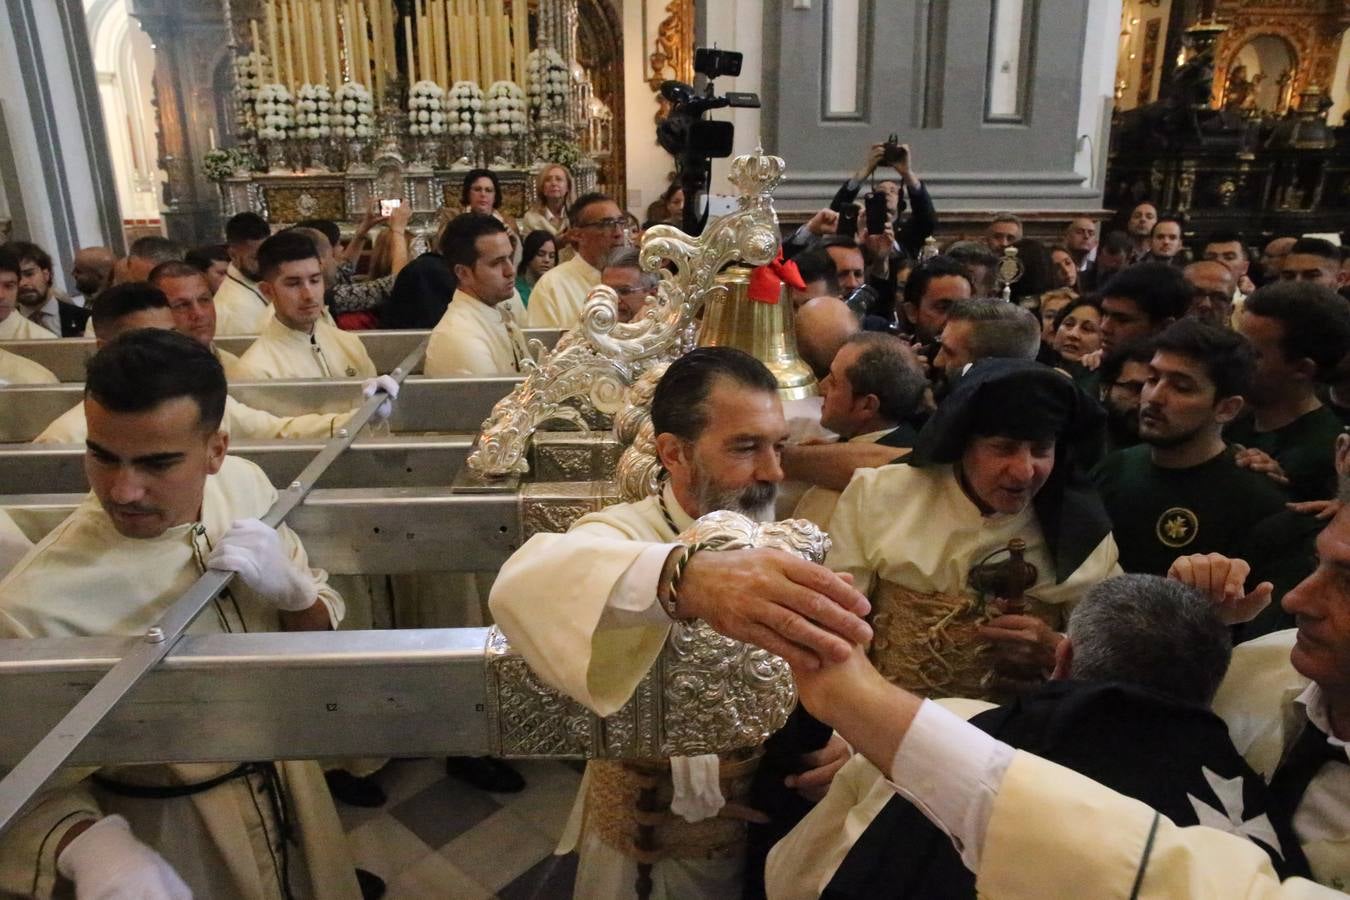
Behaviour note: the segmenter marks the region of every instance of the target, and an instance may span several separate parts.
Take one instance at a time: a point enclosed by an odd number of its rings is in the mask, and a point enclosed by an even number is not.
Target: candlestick
[[[448,90],[449,86],[448,47],[448,36],[445,19],[444,0],[432,0],[432,15],[436,41],[438,81],[442,88]]]
[[[413,29],[412,16],[408,16],[404,18],[406,48],[407,78],[410,86],[416,82],[416,72],[414,54]]]
[[[286,67],[285,80],[277,79],[278,83],[286,84],[293,95],[296,88],[296,72],[294,61],[292,33],[293,27],[290,14],[290,5],[289,0],[280,0],[281,4],[279,12],[283,35],[283,43]]]
[[[512,6],[513,26],[513,42],[515,53],[515,68],[514,79],[517,84],[524,86],[527,81],[527,57],[529,50],[528,11],[526,0],[513,0]]]
[[[311,62],[308,50],[307,28],[305,23],[303,5],[304,0],[292,0],[291,8],[296,36],[299,61],[299,80],[301,84],[312,83],[310,74]]]
[[[371,71],[371,57],[370,36],[368,32],[368,23],[364,6],[355,7],[358,27],[357,33],[361,56],[361,83],[370,88],[372,78]],[[375,81],[379,80],[377,75]]]
[[[330,76],[329,80],[330,88],[335,92],[341,85],[343,81],[340,46],[338,34],[338,15],[337,0],[323,0],[322,14],[325,20],[326,31],[328,40],[329,68]]]
[[[269,58],[272,69],[272,81],[280,81],[280,73],[282,61],[278,53],[278,44],[275,17],[275,11],[272,0],[267,0],[264,7],[264,12],[266,16],[266,22]]]

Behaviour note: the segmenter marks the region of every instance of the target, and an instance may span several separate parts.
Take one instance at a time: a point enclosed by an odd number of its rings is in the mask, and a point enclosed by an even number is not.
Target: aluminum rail
[[[232,572],[207,571],[165,613],[140,641],[122,658],[0,782],[0,831],[4,830],[66,761],[80,744],[142,678],[171,651],[191,623],[234,577]],[[388,398],[382,391],[369,398],[291,485],[279,497],[262,520],[273,528],[279,525],[299,505],[330,464],[342,454]],[[419,364],[426,351],[426,340],[405,357],[390,374],[399,383]]]
[[[84,379],[85,363],[96,351],[95,339],[91,338],[67,338],[61,339],[0,341],[0,348],[32,360],[48,369],[63,383],[81,383]],[[361,341],[377,370],[383,372],[391,369],[430,333],[425,330],[370,330],[349,332]],[[214,342],[217,347],[237,355],[243,354],[256,339],[256,335],[218,336]],[[539,339],[547,348],[552,348],[562,332],[556,329],[523,329],[527,339]],[[409,374],[420,374],[420,365]]]

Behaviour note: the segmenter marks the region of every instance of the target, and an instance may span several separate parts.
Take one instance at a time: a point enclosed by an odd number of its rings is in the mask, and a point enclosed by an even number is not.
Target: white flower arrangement
[[[414,84],[409,93],[409,111],[410,133],[415,136],[440,135],[446,132],[446,117],[444,111],[445,95],[443,89],[434,82],[423,80]]]
[[[326,84],[305,84],[299,90],[296,105],[296,129],[298,137],[313,139],[328,137],[331,133],[330,116],[333,110],[332,93]]]
[[[484,93],[474,81],[458,81],[452,86],[447,103],[447,133],[459,135],[480,135],[486,134],[484,120]]]
[[[280,140],[288,137],[295,124],[293,99],[287,87],[281,84],[274,83],[262,86],[259,90],[255,102],[258,138],[264,140]]]
[[[568,69],[561,56],[553,48],[538,48],[530,53],[527,59],[529,105],[535,119],[560,114],[566,107],[570,80]]]
[[[527,111],[526,96],[524,90],[512,81],[501,80],[492,84],[488,92],[484,107],[483,123],[488,134],[500,136],[515,135],[523,135],[526,129]]]
[[[252,127],[249,117],[252,105],[256,102],[258,92],[270,77],[270,63],[266,56],[256,51],[244,55],[236,56],[233,61],[235,84],[235,96],[238,102],[238,125],[242,128]]]
[[[368,89],[362,84],[347,81],[338,89],[329,118],[335,136],[350,138],[368,138],[374,135],[373,99]]]

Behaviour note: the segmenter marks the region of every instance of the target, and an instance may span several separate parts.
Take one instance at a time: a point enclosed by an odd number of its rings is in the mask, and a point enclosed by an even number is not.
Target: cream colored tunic
[[[234,519],[263,516],[277,495],[259,468],[244,460],[228,456],[220,472],[206,480],[200,525],[179,525],[157,538],[140,541],[120,536],[92,494],[0,583],[0,636],[15,638],[142,634],[201,574],[195,556],[220,538]],[[163,854],[199,898],[280,898],[266,831],[277,832],[269,810],[252,795],[260,779],[234,779],[214,789],[185,798],[147,801],[109,795],[83,779],[93,770],[66,770],[14,827],[0,837],[0,894],[50,896],[55,877],[53,835],[80,818],[119,813],[127,817],[135,834]],[[298,897],[357,898],[359,894],[342,829],[320,771],[313,761],[278,763],[292,806],[300,844],[291,848],[291,877]],[[235,602],[218,601],[192,624],[192,633],[280,630],[279,615],[237,580],[228,590]],[[119,781],[155,785],[198,783],[234,769],[234,764],[106,767],[102,774]],[[334,628],[343,616],[343,600],[327,586],[325,573],[311,569]],[[279,528],[286,552],[295,565],[308,568],[307,555],[293,531]]]
[[[329,438],[353,413],[309,414],[294,416],[279,416],[247,406],[227,395],[221,430],[235,438],[259,440],[283,438]],[[33,443],[83,444],[87,437],[87,425],[82,402],[61,415],[34,439]]]
[[[796,504],[791,517],[807,519],[823,529],[829,532],[832,515],[841,493],[828,488],[813,485],[806,489]],[[882,437],[890,433],[890,429],[854,436],[847,443],[874,443]]]
[[[457,290],[445,313],[431,334],[423,373],[431,378],[458,375],[492,375],[521,372],[520,361],[528,357],[525,341],[508,306],[504,303],[493,307],[462,291]]]
[[[1234,743],[1252,768],[1269,780],[1289,746],[1297,739],[1308,718],[1303,704],[1295,702],[1310,683],[1291,666],[1290,657],[1297,631],[1289,628],[1234,647],[1231,664],[1212,707],[1225,720]],[[1316,880],[1341,890],[1350,890],[1350,816],[1350,794],[1346,793],[1350,778],[1344,767],[1328,767],[1317,773],[1295,814],[1292,823]]]
[[[604,716],[618,710],[628,699],[660,653],[670,626],[663,618],[633,618],[629,627],[618,627],[606,614],[611,592],[640,555],[651,548],[671,543],[675,536],[662,514],[655,496],[636,503],[618,504],[580,518],[566,534],[536,534],[502,567],[489,601],[498,625],[542,679]],[[739,896],[743,859],[663,860],[652,866],[653,900],[697,900]],[[587,826],[579,836],[580,861],[573,896],[611,899],[633,897],[637,864],[611,847]],[[572,850],[588,787],[583,780],[573,811],[573,819],[558,852]],[[693,522],[666,487],[666,503],[677,528],[684,529]]]
[[[1344,897],[1340,893],[1299,878],[1280,883],[1265,851],[1248,839],[1203,826],[1178,827],[1146,805],[1108,789],[1079,774],[1029,754],[1017,752],[998,792],[985,839],[976,885],[979,896],[991,898],[1130,897],[1147,847],[1152,845],[1136,896],[1140,900],[1176,900],[1180,898],[1281,898],[1285,900]]]
[[[520,219],[520,231],[522,240],[531,232],[537,230],[543,230],[556,237],[568,228],[568,221],[565,206],[562,215],[556,217],[545,207],[537,205],[530,207]]]
[[[601,273],[578,254],[571,259],[546,272],[539,280],[531,292],[528,310],[528,323],[530,328],[558,328],[567,330],[577,326],[580,322],[586,298],[590,290],[601,282]]]
[[[213,297],[216,310],[216,334],[222,336],[258,334],[266,320],[270,318],[271,307],[256,282],[246,276],[231,263],[227,269],[227,275]]]
[[[52,372],[39,364],[19,355],[0,348],[0,387],[10,384],[17,385],[55,384],[59,381]]]
[[[241,361],[240,357],[213,344],[211,349],[224,370],[227,382],[239,382],[265,380],[261,373]]]
[[[323,320],[316,321],[312,334],[295,331],[273,317],[264,324],[258,338],[239,359],[267,379],[368,378],[375,377],[377,371],[362,343],[353,333],[343,331]]]
[[[16,308],[0,322],[0,340],[35,340],[58,339],[59,336],[46,328],[26,318]]]
[[[34,546],[32,542],[5,510],[0,509],[0,579],[4,578],[8,573]]]
[[[1032,506],[1015,515],[983,515],[964,493],[950,465],[917,468],[904,463],[857,471],[838,501],[831,518],[832,548],[825,565],[851,574],[858,589],[870,597],[878,580],[888,581],[920,593],[965,593],[970,569],[991,552],[1005,548],[1009,540],[1018,536],[1027,542],[1026,560],[1037,567],[1038,581],[1026,592],[1045,604],[1074,604],[1096,583],[1120,572],[1115,541],[1109,533],[1076,571],[1057,584],[1052,559]]]

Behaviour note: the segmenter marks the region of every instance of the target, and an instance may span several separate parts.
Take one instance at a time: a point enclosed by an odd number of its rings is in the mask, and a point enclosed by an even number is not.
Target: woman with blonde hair
[[[573,180],[570,172],[563,164],[549,163],[542,168],[536,177],[536,199],[521,219],[522,232],[526,234],[536,230],[543,230],[556,237],[567,229],[567,202],[573,188]]]

